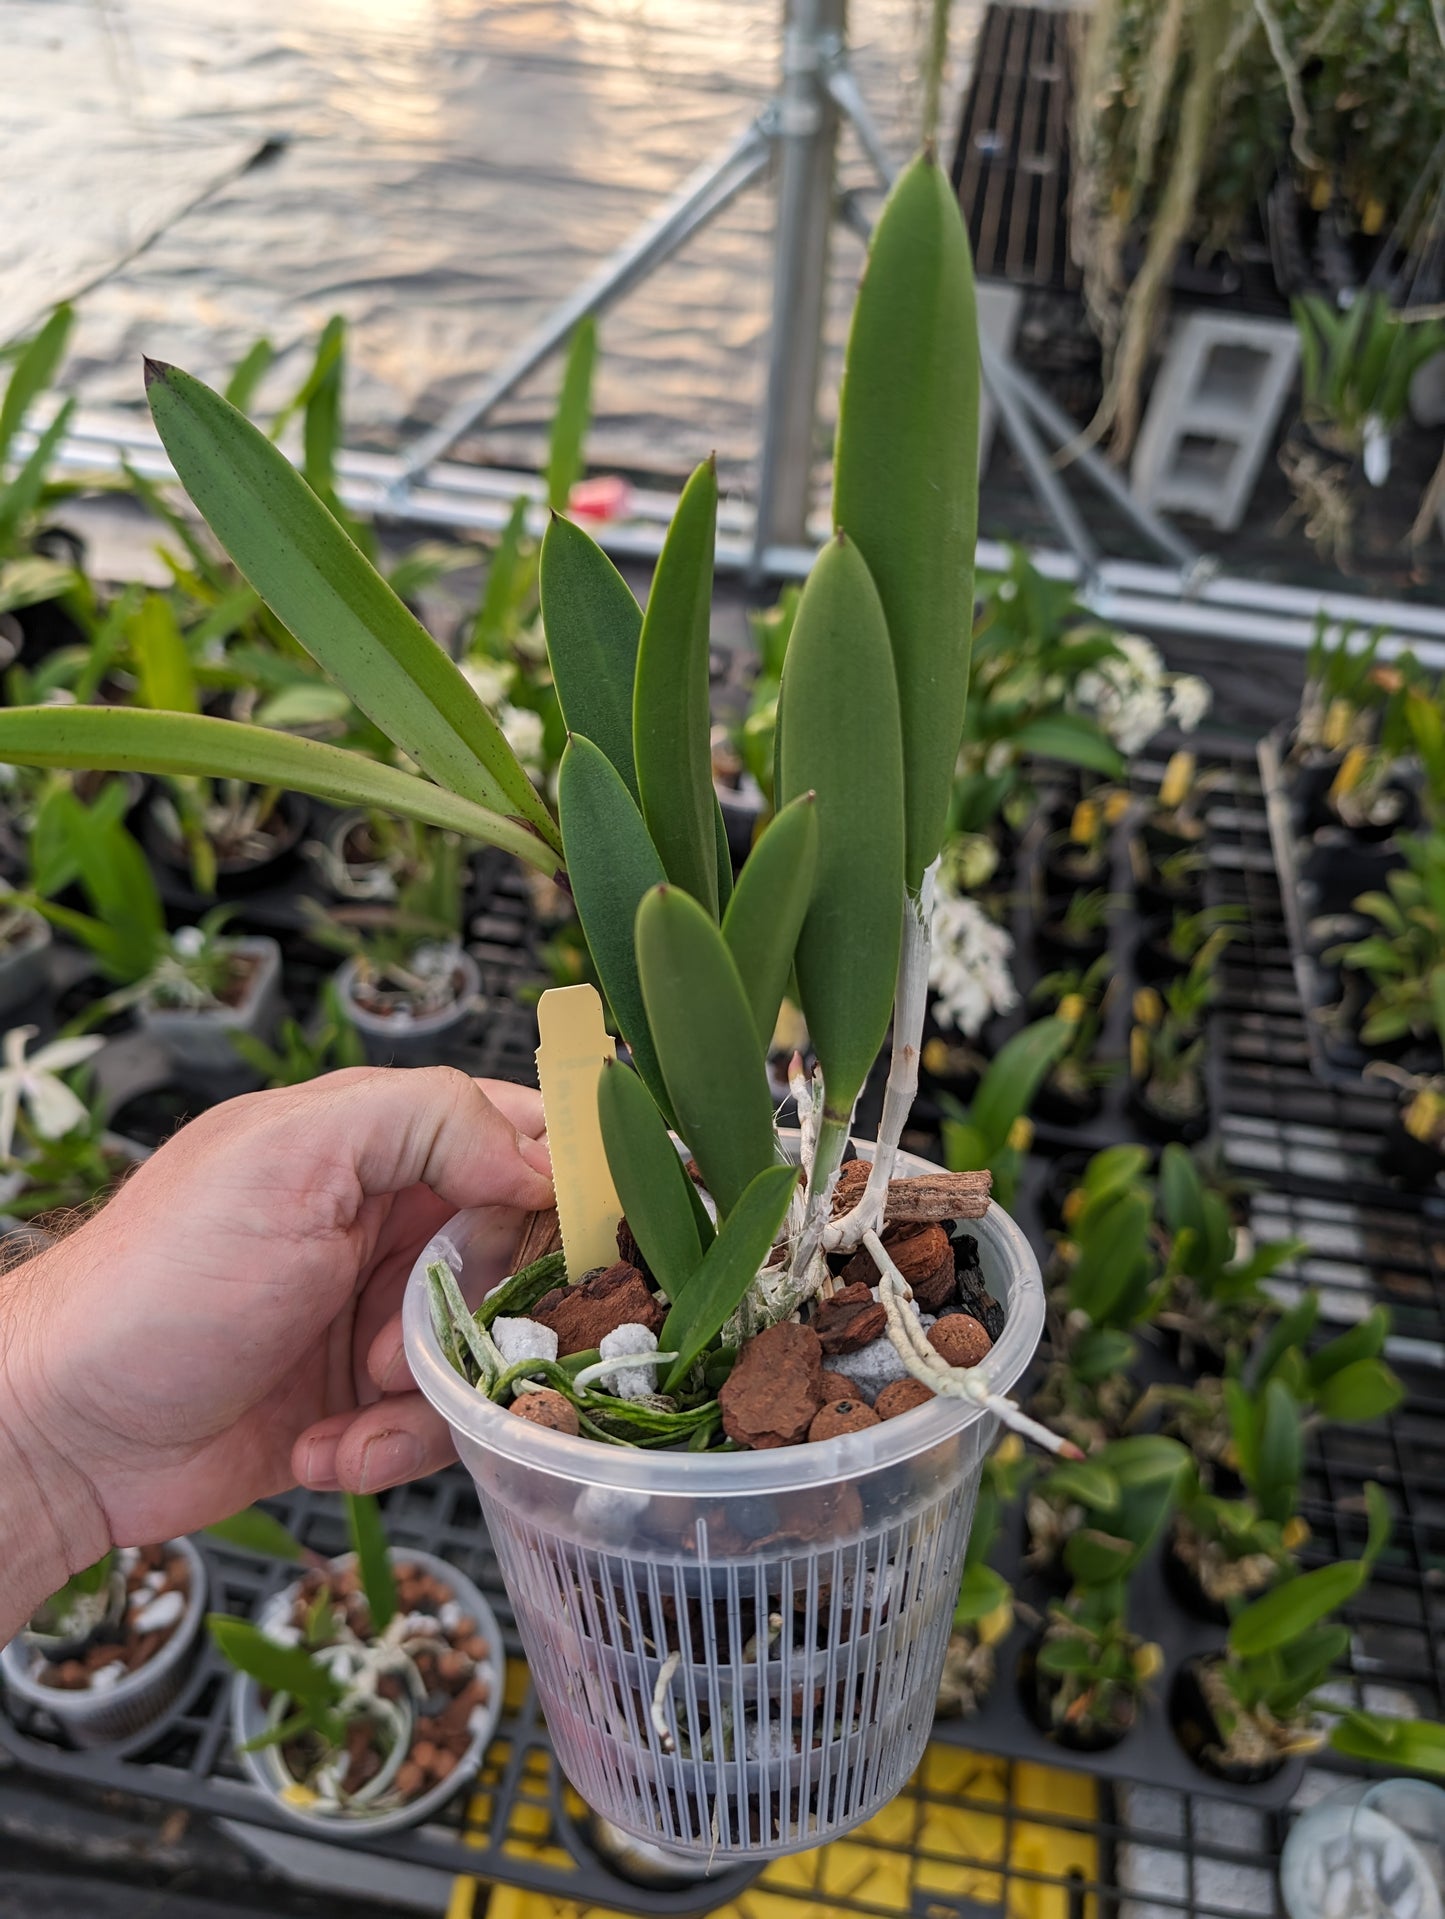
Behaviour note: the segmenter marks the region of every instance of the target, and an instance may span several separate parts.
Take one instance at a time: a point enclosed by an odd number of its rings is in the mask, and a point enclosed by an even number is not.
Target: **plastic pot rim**
[[[464,1381],[444,1357],[433,1326],[425,1277],[428,1264],[441,1258],[458,1271],[470,1227],[478,1212],[456,1214],[422,1249],[407,1283],[403,1314],[405,1348],[412,1375],[429,1402],[469,1441],[517,1465],[583,1485],[646,1496],[699,1496],[733,1492],[766,1496],[852,1481],[910,1459],[954,1438],[990,1413],[974,1402],[941,1397],[900,1417],[826,1443],[714,1455],[613,1446],[544,1429],[491,1402]],[[983,1364],[991,1392],[1005,1394],[1021,1376],[1034,1355],[1044,1324],[1044,1293],[1038,1261],[1020,1226],[995,1203],[982,1218],[966,1221],[967,1231],[992,1252],[1009,1277],[1008,1318],[1002,1334]],[[899,1152],[898,1172],[918,1174],[938,1170],[920,1156]],[[856,1141],[859,1157],[872,1158],[873,1143]],[[796,1144],[796,1133],[782,1135],[786,1146]]]
[[[292,1804],[285,1797],[279,1755],[272,1747],[249,1752],[240,1751],[253,1718],[264,1719],[258,1683],[246,1673],[231,1673],[230,1723],[236,1758],[255,1787],[267,1796],[293,1825],[313,1835],[339,1840],[368,1838],[422,1824],[474,1779],[496,1734],[504,1703],[506,1664],[499,1623],[487,1599],[474,1582],[447,1561],[424,1549],[392,1545],[387,1550],[392,1563],[415,1563],[451,1584],[452,1596],[489,1642],[490,1656],[485,1669],[491,1684],[485,1720],[450,1775],[403,1805],[378,1810],[366,1804],[355,1812]],[[285,1616],[301,1583],[299,1575],[263,1603],[256,1621],[262,1627]],[[334,1555],[326,1564],[343,1569],[354,1563],[354,1552]]]
[[[113,1686],[98,1692],[88,1688],[72,1691],[40,1685],[29,1673],[28,1643],[21,1632],[0,1650],[0,1667],[5,1689],[32,1707],[43,1708],[54,1720],[68,1728],[101,1716],[109,1708],[125,1705],[141,1697],[160,1674],[181,1663],[199,1636],[209,1595],[209,1574],[202,1554],[188,1537],[178,1536],[163,1542],[166,1548],[185,1558],[191,1574],[184,1612],[170,1636],[148,1661],[131,1671]],[[164,1701],[155,1713],[158,1719],[166,1708]]]

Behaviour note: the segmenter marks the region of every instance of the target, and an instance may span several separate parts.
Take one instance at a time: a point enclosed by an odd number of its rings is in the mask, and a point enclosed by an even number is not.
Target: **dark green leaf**
[[[719,929],[690,895],[667,885],[647,893],[637,913],[636,955],[647,1018],[678,1131],[695,1157],[721,1215],[728,1215],[754,1177],[777,1158],[772,1105],[763,1053],[741,979]]]
[[[894,668],[881,603],[857,547],[840,537],[823,549],[803,590],[788,646],[779,722],[779,805],[812,791],[817,795],[818,845],[812,900],[798,940],[796,969],[804,1016],[823,1072],[827,1116],[845,1123],[887,1032],[896,981],[903,913],[903,769]]]
[[[526,820],[543,839],[555,841],[555,828],[524,771],[467,680],[394,594],[302,478],[261,432],[219,396],[177,369],[148,363],[148,396],[158,431],[186,490],[238,567],[293,634],[349,693],[357,706],[438,782],[462,797]]]
[[[716,919],[719,911],[714,789],[712,785],[708,669],[717,493],[716,465],[711,459],[695,470],[683,491],[656,567],[642,624],[634,688],[632,740],[643,815],[669,880],[689,893]]]
[[[614,1017],[646,1085],[669,1119],[674,1115],[644,1005],[635,940],[637,912],[645,896],[665,879],[662,863],[634,801],[612,763],[594,743],[574,733],[564,752],[558,775],[558,807],[573,896],[594,965]]]
[[[766,1053],[770,1045],[792,966],[802,922],[810,904],[817,860],[818,832],[816,801],[810,792],[789,803],[772,819],[749,855],[723,919],[722,932],[733,955],[753,1009],[759,1039]]]
[[[688,1192],[692,1184],[661,1115],[639,1077],[611,1062],[600,1075],[598,1091],[599,1118],[609,1166],[625,1218],[656,1281],[671,1302],[676,1303],[701,1263],[704,1247]]]
[[[751,1180],[729,1212],[682,1299],[672,1306],[659,1338],[660,1349],[679,1354],[665,1382],[665,1391],[673,1391],[741,1302],[766,1259],[784,1219],[797,1178],[797,1168],[775,1165],[766,1167]]]
[[[555,515],[542,542],[540,565],[541,604],[549,658],[560,704],[569,732],[590,739],[614,766],[635,802],[639,799],[632,738],[634,685],[643,614],[627,585],[610,560],[578,525]]]
[[[963,725],[973,613],[973,567],[977,517],[978,346],[972,267],[957,195],[930,154],[908,166],[889,195],[874,230],[847,346],[835,455],[834,522],[858,547],[878,588],[897,669],[907,789],[906,881],[915,893],[942,840]]]
[[[546,872],[556,871],[559,862],[546,842],[526,826],[403,771],[331,745],[218,718],[116,708],[43,706],[0,710],[0,758],[18,764],[238,779],[312,794],[337,804],[386,810],[501,847]]]

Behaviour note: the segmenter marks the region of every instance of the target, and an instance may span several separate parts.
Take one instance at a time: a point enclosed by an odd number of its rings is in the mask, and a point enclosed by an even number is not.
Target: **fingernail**
[[[410,1375],[404,1347],[398,1349],[381,1380],[377,1382],[381,1393],[386,1394],[401,1389],[410,1383]]]
[[[308,1445],[300,1477],[305,1486],[314,1491],[334,1491],[340,1489],[336,1469],[336,1461],[339,1441],[337,1437],[322,1437],[311,1440]]]
[[[358,1488],[363,1493],[379,1490],[401,1481],[418,1476],[426,1470],[428,1462],[422,1441],[413,1433],[402,1431],[377,1434],[368,1441],[363,1452]]]
[[[525,1162],[535,1171],[548,1178],[552,1176],[552,1164],[548,1147],[544,1140],[534,1139],[519,1133],[518,1138],[519,1151]]]

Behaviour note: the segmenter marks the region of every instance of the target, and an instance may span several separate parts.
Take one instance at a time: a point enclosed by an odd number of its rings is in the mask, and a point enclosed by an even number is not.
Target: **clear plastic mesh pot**
[[[777,1855],[817,1845],[860,1822],[898,1793],[925,1746],[981,1470],[998,1422],[975,1407],[945,1399],[829,1444],[709,1456],[615,1448],[550,1432],[488,1402],[464,1383],[443,1357],[431,1324],[424,1276],[429,1261],[448,1259],[473,1303],[502,1277],[508,1249],[487,1214],[462,1213],[429,1244],[414,1270],[404,1306],[407,1355],[418,1384],[449,1421],[461,1458],[473,1474],[559,1760],[576,1789],[606,1820],[675,1852],[719,1860]],[[1007,1326],[984,1365],[993,1388],[1006,1392],[1029,1363],[1043,1324],[1039,1265],[1019,1228],[996,1207],[966,1228],[977,1240],[985,1283],[1007,1309]],[[900,1172],[927,1170],[901,1156]]]

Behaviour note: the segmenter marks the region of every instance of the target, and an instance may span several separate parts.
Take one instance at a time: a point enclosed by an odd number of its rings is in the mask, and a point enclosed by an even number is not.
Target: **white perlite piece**
[[[115,1660],[95,1670],[90,1674],[87,1689],[93,1693],[102,1693],[114,1689],[128,1674],[123,1661]]]
[[[491,1330],[493,1340],[509,1367],[531,1360],[555,1361],[558,1353],[558,1336],[555,1330],[531,1319],[520,1317],[499,1317],[493,1323]]]
[[[133,1623],[136,1631],[141,1634],[168,1629],[178,1623],[185,1611],[185,1598],[179,1591],[173,1591],[157,1595],[135,1615]]]
[[[658,1352],[657,1336],[640,1323],[625,1323],[602,1337],[598,1349],[601,1361],[629,1358]],[[641,1401],[657,1392],[657,1365],[634,1364],[617,1367],[605,1374],[603,1383],[619,1398]]]

